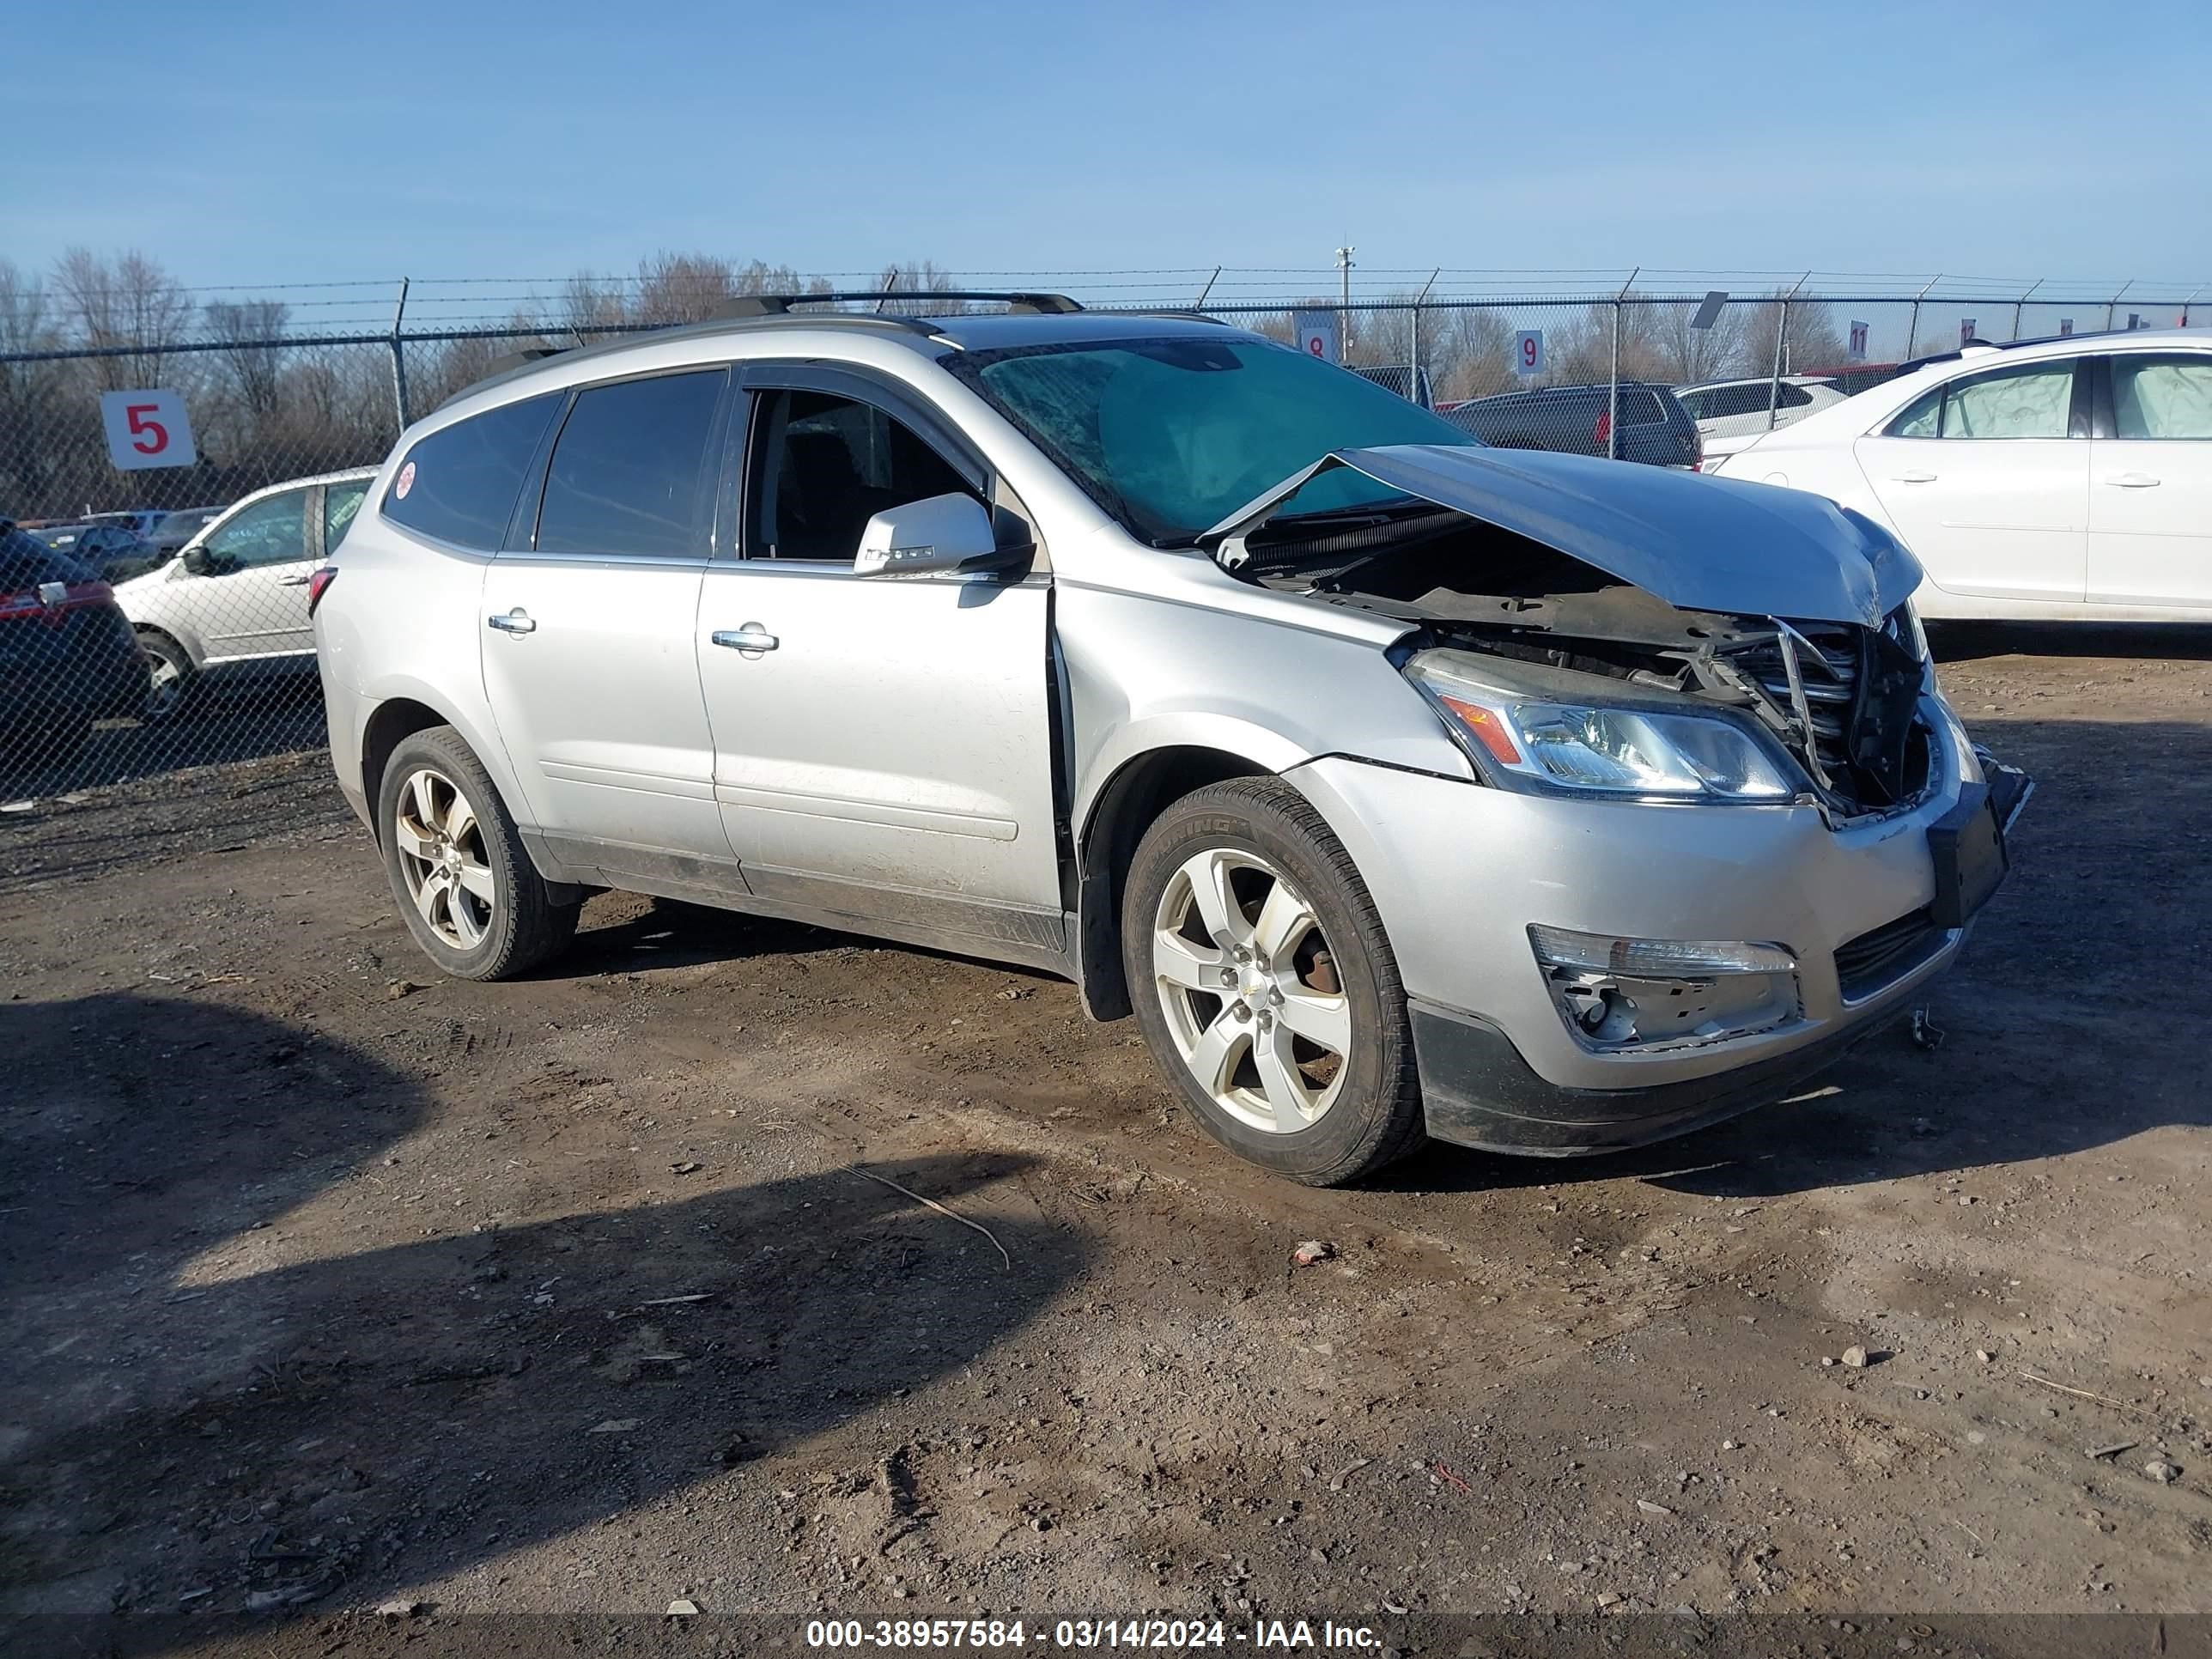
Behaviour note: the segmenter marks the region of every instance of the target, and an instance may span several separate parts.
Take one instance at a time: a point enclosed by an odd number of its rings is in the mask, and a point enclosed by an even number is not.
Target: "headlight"
[[[1532,699],[1471,678],[1443,653],[1426,653],[1412,659],[1405,672],[1442,714],[1454,734],[1481,767],[1566,790],[1612,795],[1739,803],[1786,802],[1800,793],[1796,778],[1753,736],[1723,717]]]

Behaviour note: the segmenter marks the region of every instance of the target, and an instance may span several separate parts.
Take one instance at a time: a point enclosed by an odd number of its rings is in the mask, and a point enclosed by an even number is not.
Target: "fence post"
[[[2118,301],[2132,286],[2132,278],[2108,301],[2106,330],[2109,332],[2113,325],[2116,307]]]
[[[1221,272],[1222,266],[1218,264],[1202,286],[1191,308],[1194,312],[1202,312],[1212,289]]]
[[[2191,311],[2194,301],[2197,295],[2203,293],[2204,285],[2200,284],[2199,288],[2194,291],[2183,301],[2179,323],[2179,326],[2185,327],[2190,325]]]
[[[1912,359],[1917,350],[1917,319],[1922,301],[1936,284],[1942,279],[1939,273],[1930,278],[1913,301],[1908,325],[1908,336],[1903,357],[1906,362]]]
[[[401,281],[389,341],[392,361],[393,392],[399,431],[404,431],[410,423],[409,400],[401,331],[410,279],[403,276]]]
[[[2011,335],[2012,340],[2016,341],[2021,337],[2022,310],[2025,302],[2042,284],[2043,279],[2039,279],[2015,303],[2014,318]]]
[[[1608,394],[1607,424],[1607,458],[1618,459],[1618,401],[1622,308],[1625,298],[1640,270],[1640,266],[1635,267],[1613,299],[1612,307]]]
[[[1414,300],[1410,319],[1407,399],[1419,406],[1424,406],[1420,394],[1421,357],[1419,329],[1421,307],[1440,273],[1440,268],[1436,268]]]
[[[1785,348],[1791,300],[1809,277],[1809,270],[1790,290],[1782,296],[1773,358],[1772,373],[1770,384],[1770,401],[1767,414],[1767,430],[1775,428],[1778,418],[1779,385],[1784,369]]]

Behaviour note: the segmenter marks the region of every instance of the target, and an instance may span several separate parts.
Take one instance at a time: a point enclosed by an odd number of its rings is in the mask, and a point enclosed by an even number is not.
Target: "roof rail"
[[[472,385],[561,354],[566,348],[547,346],[526,347],[507,354],[492,362]]]
[[[994,301],[1006,303],[1012,314],[1069,314],[1084,308],[1068,296],[1046,293],[970,290],[908,291],[869,290],[837,290],[818,293],[748,295],[732,297],[716,307],[712,316],[718,320],[787,315],[793,306],[815,303],[875,301],[879,305],[893,301]]]

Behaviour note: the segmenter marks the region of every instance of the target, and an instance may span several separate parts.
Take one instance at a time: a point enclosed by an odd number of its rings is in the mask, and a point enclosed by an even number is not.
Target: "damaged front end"
[[[1207,538],[1220,562],[1247,580],[1411,623],[1402,665],[1489,780],[1544,792],[1753,803],[1808,802],[1838,826],[1911,809],[1937,785],[1941,752],[1925,641],[1905,599],[1921,574],[1907,553],[1877,526],[1810,495],[1559,455],[1447,447],[1338,452],[1252,504]],[[1352,466],[1401,495],[1354,513],[1301,515],[1291,510],[1306,481],[1333,466]]]

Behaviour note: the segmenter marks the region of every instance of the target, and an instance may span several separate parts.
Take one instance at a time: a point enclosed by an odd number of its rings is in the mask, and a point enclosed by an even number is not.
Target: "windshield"
[[[1233,334],[1218,340],[1183,337],[981,352],[951,362],[1133,533],[1158,545],[1184,544],[1331,450],[1400,444],[1469,445],[1474,440],[1441,418],[1351,373],[1267,341]],[[1299,492],[1291,518],[1394,504],[1407,498],[1348,467],[1322,475]]]

